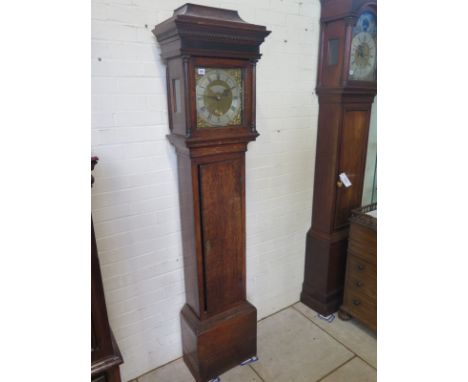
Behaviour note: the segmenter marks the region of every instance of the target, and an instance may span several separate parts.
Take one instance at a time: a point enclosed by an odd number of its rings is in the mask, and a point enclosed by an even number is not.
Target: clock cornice
[[[171,18],[156,26],[153,31],[161,47],[162,57],[166,59],[183,55],[198,55],[218,57],[245,58],[256,61],[261,57],[259,47],[270,33],[265,26],[248,23],[241,19],[237,11],[197,5],[188,3],[175,10]]]
[[[355,23],[360,13],[366,10],[368,10],[377,15],[377,1],[355,0],[321,0],[322,8],[322,12],[320,20],[321,23],[327,23],[342,19],[349,19],[349,22]]]

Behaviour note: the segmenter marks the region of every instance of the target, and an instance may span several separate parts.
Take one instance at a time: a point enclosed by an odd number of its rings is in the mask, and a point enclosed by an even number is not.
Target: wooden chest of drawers
[[[377,332],[377,216],[377,204],[375,203],[352,211],[348,247],[346,275],[343,304],[340,309],[339,316],[342,320],[347,320],[353,317],[360,321],[374,331]]]

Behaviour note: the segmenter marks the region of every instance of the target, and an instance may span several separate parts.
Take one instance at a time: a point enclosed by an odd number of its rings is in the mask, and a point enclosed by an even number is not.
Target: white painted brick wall
[[[121,369],[123,380],[128,380],[181,356],[179,312],[185,301],[175,152],[166,139],[168,129],[165,72],[158,45],[151,32],[153,26],[171,16],[173,10],[186,1],[152,0],[92,0],[92,153],[100,157],[95,173],[96,180],[92,195],[92,208],[110,321],[125,361]],[[318,49],[320,0],[254,0],[225,1],[205,0],[197,3],[238,10],[245,21],[266,25],[272,33],[261,47],[263,55],[257,66],[257,126],[261,135],[256,142],[250,143],[246,158],[247,240],[247,298],[257,307],[259,319],[298,301],[303,277],[305,234],[310,225],[318,103],[314,93]]]

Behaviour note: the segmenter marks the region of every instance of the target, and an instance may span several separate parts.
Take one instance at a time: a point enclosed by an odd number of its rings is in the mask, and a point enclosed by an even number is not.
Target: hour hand
[[[216,94],[214,95],[205,95],[205,97],[209,98],[213,98],[219,101],[221,98],[221,96]]]

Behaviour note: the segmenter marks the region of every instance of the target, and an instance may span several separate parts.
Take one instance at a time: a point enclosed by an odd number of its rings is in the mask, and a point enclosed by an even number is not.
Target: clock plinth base
[[[306,252],[305,271],[303,287],[300,297],[301,302],[323,315],[328,315],[337,311],[342,304],[344,283],[346,264],[347,238],[347,229],[334,235],[325,235],[309,231],[307,235],[306,244]]]
[[[323,299],[315,297],[304,290],[304,285],[300,297],[300,301],[307,306],[323,316],[327,316],[337,311],[342,303],[343,299],[337,296],[335,299],[325,302],[323,302]]]
[[[257,311],[255,307],[246,301],[227,311],[202,321],[197,317],[189,306],[185,305],[181,312],[181,321],[183,352],[183,359],[197,382],[205,382],[218,376],[249,358],[256,356]]]

